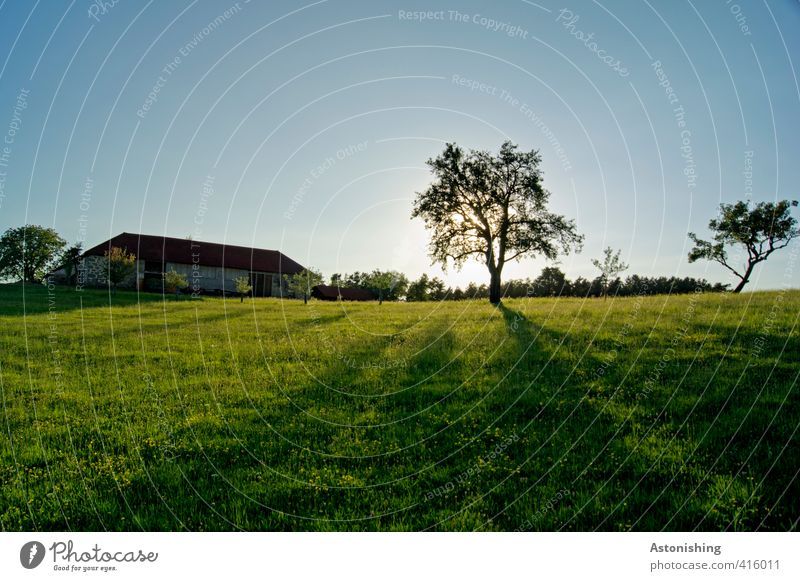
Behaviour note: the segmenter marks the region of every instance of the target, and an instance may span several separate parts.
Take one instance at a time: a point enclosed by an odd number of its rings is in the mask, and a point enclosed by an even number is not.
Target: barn
[[[304,267],[279,251],[168,237],[124,232],[85,251],[77,266],[77,286],[107,286],[107,264],[104,254],[113,247],[119,247],[136,256],[136,269],[120,287],[162,291],[163,273],[173,270],[186,276],[189,286],[187,290],[193,294],[218,294],[235,292],[235,279],[244,276],[249,278],[253,295],[258,297],[285,296],[285,285],[281,275],[299,273]],[[53,273],[54,276],[63,275],[63,268]]]
[[[318,285],[312,288],[312,297],[322,300],[335,301],[335,300],[356,301],[369,301],[376,300],[375,295],[368,290],[359,288],[354,288],[325,285]]]

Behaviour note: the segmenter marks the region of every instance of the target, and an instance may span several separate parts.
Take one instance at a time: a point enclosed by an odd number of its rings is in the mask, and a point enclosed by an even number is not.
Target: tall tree
[[[618,276],[621,273],[628,269],[629,265],[625,264],[620,257],[621,251],[619,250],[615,253],[610,246],[603,250],[603,260],[591,259],[592,264],[601,271],[601,276],[602,294],[605,299],[608,294],[609,288],[612,283]]]
[[[754,268],[757,264],[766,260],[773,252],[789,245],[793,239],[800,236],[796,220],[791,214],[791,208],[798,205],[797,201],[782,200],[778,202],[760,202],[751,207],[749,202],[740,201],[733,204],[720,204],[720,216],[709,221],[708,229],[713,232],[712,241],[701,240],[693,233],[689,233],[689,237],[695,243],[688,256],[690,263],[700,259],[708,259],[719,263],[741,280],[732,292],[739,293],[748,282]],[[733,266],[726,250],[727,245],[737,245],[745,248],[747,255],[742,266]]]
[[[427,161],[435,180],[425,191],[417,193],[412,218],[422,218],[431,233],[429,253],[434,262],[446,268],[450,262],[458,269],[470,258],[477,258],[485,263],[490,275],[489,300],[494,304],[500,303],[502,271],[506,263],[526,257],[541,256],[554,260],[560,251],[567,252],[580,247],[583,237],[577,234],[574,222],[547,210],[550,193],[542,187],[541,158],[538,151],[522,152],[510,141],[502,144],[498,155],[476,149],[466,152],[454,143],[448,143],[441,155]]]
[[[559,296],[563,294],[568,294],[569,290],[569,282],[566,278],[565,274],[557,267],[545,267],[533,283],[534,290],[538,296]]]
[[[579,277],[571,283],[570,288],[572,296],[580,297],[584,298],[588,296],[591,289],[592,283],[583,277]]]
[[[54,229],[35,225],[27,225],[6,230],[0,239],[0,278],[16,280],[33,283],[41,282],[48,271],[55,267],[60,252],[67,243]]]
[[[420,278],[410,283],[408,287],[406,297],[408,301],[424,301],[428,300],[428,293],[430,282],[430,280],[427,274],[423,273]]]
[[[312,268],[313,269],[305,269],[293,275],[284,275],[288,291],[296,298],[302,297],[305,305],[307,303],[313,287],[324,283],[322,275],[319,271]]]
[[[439,301],[444,300],[447,295],[447,291],[444,282],[437,277],[434,277],[429,280],[427,287],[428,298],[433,301]]]

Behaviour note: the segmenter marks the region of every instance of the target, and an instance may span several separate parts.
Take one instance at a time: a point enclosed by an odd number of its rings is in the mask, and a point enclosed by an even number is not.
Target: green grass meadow
[[[171,298],[127,292],[79,291],[64,287],[0,285],[0,525],[3,530],[423,530],[456,531],[794,530],[800,514],[800,400],[798,396],[800,291],[591,299],[516,299],[495,308],[483,301],[400,303],[332,303],[269,299]]]

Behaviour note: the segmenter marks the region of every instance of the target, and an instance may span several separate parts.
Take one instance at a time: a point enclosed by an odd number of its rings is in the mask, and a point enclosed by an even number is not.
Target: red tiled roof
[[[284,255],[279,251],[222,244],[186,239],[128,233],[124,232],[85,251],[84,256],[101,256],[112,247],[120,247],[136,255],[137,259],[199,265],[241,269],[255,271],[288,274],[300,272],[304,267]]]
[[[312,288],[312,296],[319,299],[328,300],[336,300],[340,296],[342,300],[361,301],[368,301],[376,299],[375,295],[368,290],[359,288],[342,287],[326,285],[318,285]]]

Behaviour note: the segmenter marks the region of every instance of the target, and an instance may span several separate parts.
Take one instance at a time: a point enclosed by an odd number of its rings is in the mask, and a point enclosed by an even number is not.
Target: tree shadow
[[[646,469],[642,468],[646,460],[652,460],[652,450],[640,446],[652,431],[662,427],[656,418],[645,419],[636,401],[626,397],[626,366],[620,359],[611,360],[593,353],[590,342],[584,342],[584,351],[560,358],[559,352],[569,339],[569,333],[557,332],[545,325],[535,326],[520,312],[501,305],[508,332],[517,338],[518,350],[516,368],[539,367],[510,412],[516,415],[533,447],[527,460],[538,469],[520,471],[541,486],[555,481],[570,492],[570,509],[565,503],[559,509],[564,519],[558,528],[570,530],[619,530],[619,524],[637,515],[636,510],[646,510],[653,497],[640,494],[627,499],[630,506],[617,507],[618,490],[655,489],[664,474],[650,462]],[[674,498],[662,498],[651,508],[657,516],[674,509]],[[512,508],[508,516],[512,520],[527,516]],[[540,530],[553,530],[554,526],[541,523]],[[616,511],[615,518],[608,519],[609,511]],[[688,485],[685,478],[675,485]],[[536,509],[535,499],[530,511]]]
[[[676,345],[672,336],[649,335],[643,345],[644,335],[634,331],[628,339],[632,354],[613,359],[607,354],[608,339],[599,342],[597,354],[578,355],[579,365],[564,364],[554,357],[551,372],[537,377],[552,397],[527,409],[534,419],[530,424],[532,438],[545,441],[534,452],[546,460],[540,471],[569,489],[572,507],[562,506],[559,530],[657,530],[666,526],[668,530],[720,530],[729,526],[751,530],[759,525],[780,528],[775,513],[786,521],[795,502],[784,502],[768,511],[764,497],[780,499],[782,490],[797,488],[792,471],[775,468],[775,458],[786,453],[785,443],[791,441],[791,424],[774,421],[776,408],[783,406],[784,417],[797,417],[797,406],[783,404],[797,373],[797,366],[782,359],[773,371],[773,361],[745,360],[756,344],[776,358],[781,349],[797,351],[796,339],[779,336],[766,340],[757,333],[740,332],[726,357],[734,360],[719,366],[730,339],[722,345],[699,341],[687,356],[667,349]],[[520,312],[500,306],[510,333],[518,337],[519,346],[531,360],[542,362],[531,349],[548,354],[565,334],[532,325]],[[748,475],[769,475],[776,486],[761,484],[759,489]],[[733,331],[716,327],[712,334],[733,337]],[[690,328],[687,334],[704,336],[706,328]],[[524,396],[514,410],[529,408]],[[771,437],[764,439],[766,426],[772,422]],[[768,376],[770,380],[763,395],[756,399]],[[742,399],[754,405],[741,406]]]

